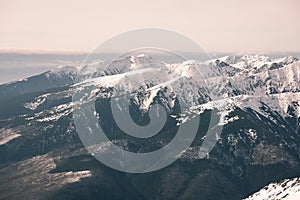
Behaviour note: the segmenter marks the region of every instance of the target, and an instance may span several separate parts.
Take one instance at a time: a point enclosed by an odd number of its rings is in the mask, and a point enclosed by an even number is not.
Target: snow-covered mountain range
[[[60,86],[65,86],[69,82],[63,80],[71,80],[75,81],[75,76],[79,70],[79,75],[76,80],[77,84],[85,87],[90,86],[97,86],[89,95],[96,94],[103,97],[110,97],[112,90],[104,90],[104,88],[115,88],[114,94],[135,90],[137,96],[138,93],[140,100],[135,96],[135,103],[142,109],[147,110],[155,97],[157,92],[164,86],[169,86],[166,96],[168,107],[174,106],[174,95],[177,95],[186,106],[193,109],[199,105],[206,103],[212,100],[227,100],[236,106],[244,108],[249,107],[265,116],[264,111],[259,107],[266,105],[283,116],[287,116],[292,115],[299,116],[300,112],[299,100],[300,84],[300,61],[296,58],[290,56],[272,60],[268,56],[246,54],[241,56],[227,56],[205,62],[209,66],[204,69],[203,63],[196,61],[186,61],[182,63],[174,64],[168,64],[161,62],[153,61],[150,56],[142,55],[128,57],[117,60],[105,68],[106,62],[98,62],[91,65],[80,67],[62,66],[47,73],[43,74],[48,80],[61,79]],[[42,104],[44,97],[38,97],[35,101],[29,102],[25,105],[35,109]],[[51,84],[47,87],[57,87],[57,85],[51,86]],[[21,82],[26,82],[29,80],[23,80]],[[141,96],[142,91],[145,96]]]
[[[37,160],[42,159],[45,166],[53,166],[49,169],[35,175],[49,179],[53,172],[57,181],[76,176],[75,181],[67,181],[47,190],[41,179],[36,178],[32,179],[41,185],[40,190],[34,189],[35,198],[43,198],[43,190],[48,196],[55,191],[60,195],[69,190],[65,185],[83,180],[88,180],[83,190],[84,195],[89,193],[88,184],[95,184],[94,177],[102,191],[94,190],[96,198],[104,195],[103,191],[112,191],[117,189],[128,192],[128,199],[133,195],[135,199],[201,199],[241,199],[247,197],[267,184],[291,177],[300,177],[300,62],[297,58],[289,56],[272,60],[268,56],[247,54],[236,56],[227,56],[203,62],[192,60],[175,63],[168,63],[144,54],[131,56],[126,56],[111,63],[103,61],[81,66],[61,66],[39,75],[22,80],[5,84],[0,86],[0,167],[0,172],[6,173],[5,177],[9,182],[16,168],[35,174],[34,169],[29,167],[38,165]],[[84,98],[97,97],[96,109],[100,116],[100,123],[109,130],[117,130],[111,133],[113,139],[120,147],[134,151],[146,151],[152,148],[159,148],[167,143],[170,137],[163,135],[146,142],[136,140],[130,141],[125,137],[120,139],[114,136],[118,130],[112,120],[108,106],[109,101],[129,92],[133,117],[138,122],[147,121],[147,115],[151,106],[157,102],[165,107],[170,117],[170,121],[165,132],[171,136],[177,126],[194,119],[195,115],[201,116],[200,129],[193,145],[180,155],[179,161],[159,174],[155,174],[158,187],[150,187],[148,192],[138,186],[147,182],[147,176],[137,180],[131,174],[126,178],[122,175],[117,175],[123,182],[120,186],[115,176],[102,167],[94,167],[92,160],[84,150],[76,132],[72,117],[73,107],[76,102],[72,101],[73,95],[87,88]],[[199,148],[204,140],[210,112],[216,109],[219,117],[218,127],[223,127],[222,133],[218,136],[218,142],[207,158],[199,157]],[[15,184],[22,188],[18,181],[13,181],[0,191],[3,197],[8,197],[13,193]],[[14,194],[14,198],[27,194],[30,187],[26,186],[22,192]],[[178,113],[178,104],[184,110]],[[103,180],[108,180],[110,186],[105,185]],[[260,195],[255,195],[250,197],[259,199]],[[172,174],[176,174],[177,179],[172,178]],[[74,168],[76,162],[81,164]],[[215,178],[216,182],[208,181]],[[7,166],[13,162],[13,167]],[[121,199],[122,195],[114,198]],[[69,148],[75,151],[70,153]]]

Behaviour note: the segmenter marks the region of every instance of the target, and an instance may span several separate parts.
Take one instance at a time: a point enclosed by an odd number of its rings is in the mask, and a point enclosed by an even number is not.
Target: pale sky
[[[114,0],[101,1],[97,0],[74,1],[51,0],[47,1],[35,0],[18,1],[14,0],[0,0],[0,50],[14,49],[20,49],[56,51],[89,52],[106,40],[117,34],[139,28],[148,27],[164,28],[177,31],[191,38],[210,52],[226,52],[230,53],[245,52],[261,53],[280,52],[300,52],[300,0],[251,0],[247,1],[241,0],[210,0],[206,1],[192,0]]]

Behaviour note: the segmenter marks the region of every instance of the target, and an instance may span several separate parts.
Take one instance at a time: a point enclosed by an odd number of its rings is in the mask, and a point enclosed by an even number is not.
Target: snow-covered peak
[[[299,63],[299,59],[292,56],[288,56],[281,58],[276,59],[272,59],[269,57],[264,55],[248,54],[244,54],[237,56],[232,56],[228,55],[223,57],[207,61],[206,64],[212,65],[215,69],[219,71],[223,76],[243,76],[245,77],[249,75],[254,75],[263,72],[267,73],[271,70],[275,70],[292,64]]]
[[[291,56],[281,57],[283,58],[272,59],[269,57],[265,55],[255,54],[245,54],[241,55],[237,55],[239,56],[233,55],[229,55],[214,59],[207,61],[208,65],[210,63],[218,63],[223,62],[233,67],[241,69],[248,69],[255,68],[257,69],[265,65],[270,65],[273,63],[280,63],[285,65],[293,63],[298,61],[299,59],[295,57]]]
[[[126,58],[123,59],[130,59],[130,70],[140,69],[143,68],[148,67],[152,67],[157,64],[161,64],[159,62],[155,61],[152,57],[145,54],[139,54],[134,56],[130,56]]]
[[[219,62],[223,62],[233,67],[240,69],[244,69],[259,68],[263,66],[265,64],[270,62],[272,60],[267,56],[263,55],[249,54],[242,54],[244,55],[236,56],[232,56],[228,55],[217,59],[212,60],[212,61],[217,63]]]
[[[74,81],[77,75],[78,71],[78,68],[79,67],[66,65],[67,66],[60,66],[56,68],[52,69],[44,74],[45,78],[52,82],[61,83],[63,84],[61,85],[68,85],[74,83]]]
[[[268,56],[259,54],[244,54],[242,55],[240,60],[242,60],[246,62],[255,62],[259,61],[262,62],[266,62],[270,61],[270,58]]]
[[[73,74],[77,74],[77,73],[80,68],[80,67],[77,66],[63,65],[61,66],[60,66],[56,68],[50,70],[49,73],[55,75],[62,75]]]
[[[278,63],[282,63],[286,65],[289,64],[299,61],[299,59],[295,57],[291,56],[287,56],[285,57],[273,60],[273,62]]]
[[[77,81],[78,82],[82,81],[86,79],[112,75],[121,74],[127,72],[141,69],[149,67],[157,67],[158,65],[162,65],[162,63],[157,61],[150,56],[146,54],[138,54],[134,55],[125,55],[112,61],[102,61],[102,60],[98,62],[89,63],[81,67],[79,71],[79,75]]]
[[[224,62],[228,64],[233,64],[237,63],[240,58],[240,56],[234,56],[226,55],[228,56],[224,56],[216,59],[213,59],[213,61],[217,61],[218,60]]]

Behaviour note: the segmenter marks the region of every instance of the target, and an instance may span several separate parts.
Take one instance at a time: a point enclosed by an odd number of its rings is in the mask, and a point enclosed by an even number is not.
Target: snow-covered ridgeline
[[[245,199],[246,200],[267,200],[274,199],[295,200],[300,199],[300,178],[294,178],[292,179],[286,179],[281,181],[277,183],[271,183],[252,195]]]
[[[169,107],[173,107],[175,95],[188,107],[200,105],[211,107],[213,105],[221,111],[225,110],[219,106],[226,106],[220,102],[225,102],[229,99],[233,101],[232,105],[243,108],[249,107],[258,112],[263,113],[260,108],[263,103],[267,105],[273,110],[278,112],[283,116],[289,116],[288,109],[292,109],[297,117],[300,115],[299,105],[300,77],[300,63],[296,58],[288,57],[272,60],[268,57],[255,55],[245,55],[237,57],[232,57],[228,56],[213,60],[207,63],[213,65],[210,69],[212,74],[222,76],[222,78],[212,77],[204,80],[199,69],[200,63],[197,61],[186,61],[182,63],[174,64],[169,64],[151,65],[151,58],[144,55],[140,55],[136,57],[130,57],[115,61],[108,69],[111,73],[103,72],[103,76],[86,80],[76,84],[76,88],[92,86],[96,88],[87,95],[97,95],[101,98],[105,98],[110,97],[112,90],[107,90],[107,88],[114,88],[114,95],[122,94],[122,92],[133,91],[132,97],[141,110],[147,111],[160,90],[164,90],[164,100]],[[27,109],[35,110],[55,94],[46,94],[36,98],[34,101],[24,104]],[[222,71],[214,74],[214,70],[221,68],[235,69],[238,73],[233,76],[223,76]],[[217,101],[206,104],[209,100],[216,100],[215,98],[209,99],[212,94],[210,89],[214,87],[215,92],[222,90],[225,94],[216,94],[222,97]],[[65,113],[61,112],[55,108],[49,114],[55,115],[60,113],[63,116],[69,113],[70,105],[68,105],[64,111]],[[58,72],[61,74],[73,73],[75,68],[69,67],[61,67],[56,71],[66,70],[66,73]],[[224,119],[222,123],[226,123],[225,117],[228,112],[228,108],[226,112],[221,112]],[[88,73],[92,73],[99,68],[90,67]],[[74,91],[74,87],[66,92],[70,97]],[[48,118],[43,120],[49,121],[61,118],[58,116],[54,118]],[[140,68],[144,63],[149,68]],[[226,63],[226,65],[220,65],[220,61]],[[163,88],[165,84],[169,87],[167,89]],[[258,69],[267,67],[264,71]],[[280,66],[275,69],[274,64]],[[255,70],[250,74],[249,70]],[[88,66],[82,67],[88,69]]]

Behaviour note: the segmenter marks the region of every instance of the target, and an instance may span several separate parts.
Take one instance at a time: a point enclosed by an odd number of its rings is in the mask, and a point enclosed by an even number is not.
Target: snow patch
[[[7,129],[4,128],[0,129],[0,145],[3,145],[14,139],[15,139],[21,136],[22,135],[17,133],[13,130],[11,129]]]
[[[276,199],[293,200],[300,199],[300,178],[295,178],[293,179],[286,179],[278,183],[272,183],[266,186],[259,191],[253,194],[244,200],[261,200]]]

